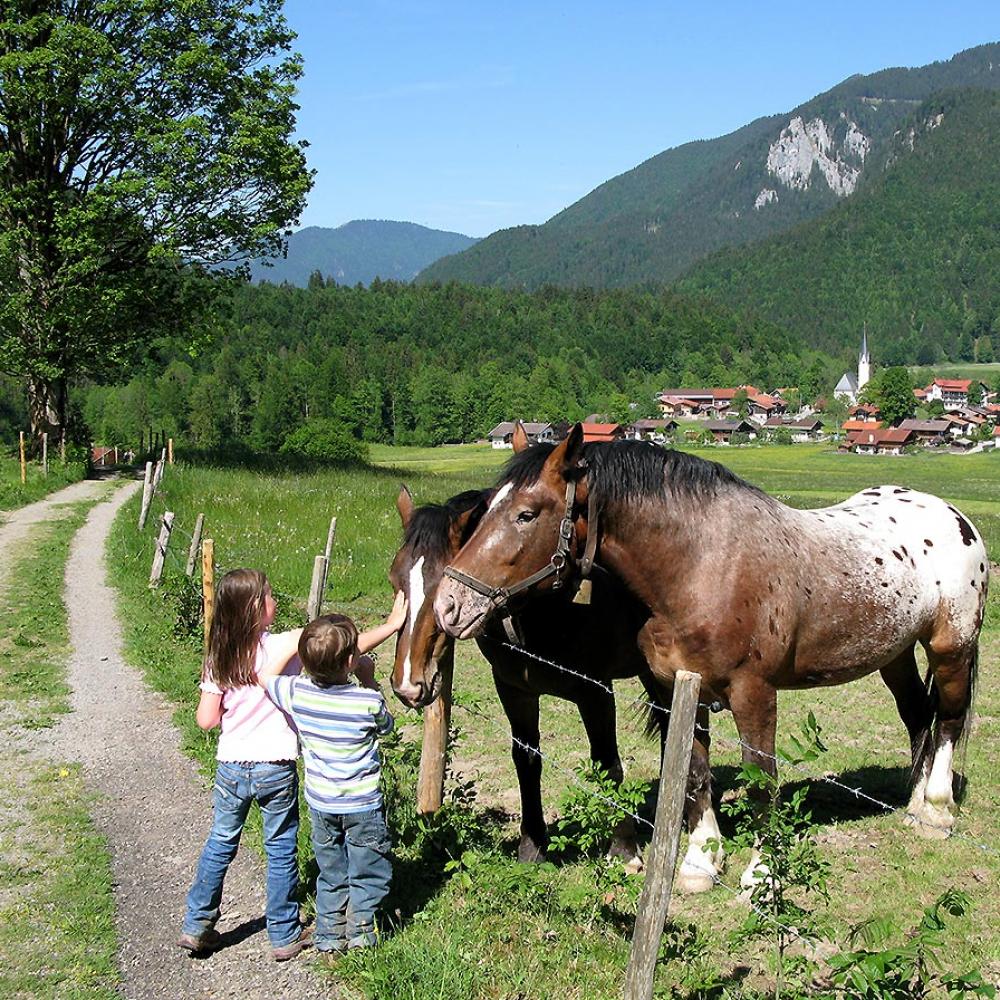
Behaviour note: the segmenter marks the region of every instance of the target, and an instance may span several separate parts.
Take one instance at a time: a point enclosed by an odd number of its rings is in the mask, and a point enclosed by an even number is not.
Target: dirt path
[[[185,894],[211,821],[210,796],[192,761],[181,754],[168,702],[148,690],[137,672],[124,662],[113,595],[105,580],[104,543],[117,510],[141,484],[131,483],[119,489],[110,501],[96,506],[74,540],[64,581],[73,651],[69,667],[73,711],[58,726],[48,752],[82,764],[89,786],[99,793],[93,812],[96,824],[109,841],[115,886],[122,995],[130,1000],[157,998],[200,1000],[229,997],[263,1000],[330,997],[335,994],[310,968],[309,954],[280,965],[272,960],[263,926],[264,876],[260,859],[242,848],[229,873],[219,928],[228,946],[208,958],[193,960],[174,945],[181,923]]]

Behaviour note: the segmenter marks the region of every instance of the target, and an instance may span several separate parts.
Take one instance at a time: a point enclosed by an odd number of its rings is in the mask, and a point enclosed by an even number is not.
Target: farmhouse
[[[946,419],[934,420],[907,419],[901,422],[900,428],[910,430],[917,441],[929,444],[938,444],[946,442],[952,430],[952,422]]]
[[[619,440],[626,437],[626,429],[616,423],[590,423],[584,422],[582,426],[584,443]]]
[[[487,436],[494,449],[512,448],[512,439],[516,423],[512,421],[504,421],[494,427]],[[553,441],[552,425],[548,423],[528,422],[523,422],[523,426],[530,442],[532,443]]]
[[[717,443],[724,444],[731,444],[733,435],[739,433],[746,434],[751,441],[757,438],[758,426],[745,419],[737,420],[713,421],[706,422],[705,429],[710,432]]]
[[[634,440],[647,440],[662,443],[668,435],[674,434],[678,428],[677,421],[672,419],[662,419],[640,418],[625,428],[625,437]]]
[[[792,442],[803,443],[812,440],[819,440],[823,432],[822,422],[817,418],[810,418],[790,419],[779,416],[772,416],[765,422],[764,427],[769,433],[781,427],[791,432]]]
[[[858,404],[850,408],[848,415],[850,420],[865,423],[878,423],[881,419],[881,412],[878,406],[874,404]]]
[[[926,399],[929,403],[940,399],[945,405],[954,404],[965,405],[968,401],[968,394],[973,380],[967,379],[935,379],[926,389]]]
[[[915,433],[911,430],[903,427],[897,428],[882,428],[856,431],[850,434],[845,444],[846,449],[859,454],[886,454],[899,455],[906,445],[913,443]]]
[[[873,421],[848,419],[840,427],[845,433],[849,434],[860,431],[872,430],[876,430],[883,427],[883,421]]]

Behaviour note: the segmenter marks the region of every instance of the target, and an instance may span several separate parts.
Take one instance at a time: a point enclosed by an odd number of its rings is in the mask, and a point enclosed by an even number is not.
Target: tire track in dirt
[[[96,506],[74,540],[66,569],[65,590],[72,650],[68,678],[72,691],[72,712],[60,723],[46,752],[81,763],[89,786],[98,794],[92,813],[98,829],[106,836],[112,856],[122,995],[130,1000],[205,1000],[228,997],[262,1000],[333,997],[337,993],[310,968],[309,954],[281,964],[272,961],[263,922],[265,876],[261,859],[242,847],[228,875],[219,928],[226,946],[207,958],[192,959],[174,945],[183,917],[184,898],[212,817],[210,796],[192,761],[181,753],[171,717],[175,706],[147,688],[137,671],[124,662],[113,593],[105,580],[104,545],[116,512],[141,484],[131,483],[119,489],[110,501]]]

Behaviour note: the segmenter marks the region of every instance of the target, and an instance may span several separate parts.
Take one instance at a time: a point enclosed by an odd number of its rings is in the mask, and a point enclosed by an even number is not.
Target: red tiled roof
[[[972,380],[961,380],[935,379],[932,384],[944,389],[968,392]]]
[[[603,441],[609,441],[614,440],[614,433],[620,429],[620,425],[616,423],[583,423],[582,425],[584,442]]]
[[[841,429],[848,432],[852,432],[864,430],[869,431],[879,430],[883,425],[883,421],[871,421],[847,420],[841,425]]]
[[[912,436],[912,431],[906,428],[881,428],[855,432],[849,435],[848,442],[849,446],[862,445],[906,444]]]

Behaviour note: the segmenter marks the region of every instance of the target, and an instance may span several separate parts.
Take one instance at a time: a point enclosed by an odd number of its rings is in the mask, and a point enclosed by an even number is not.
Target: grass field
[[[436,827],[422,828],[398,804],[393,819],[399,842],[393,903],[398,929],[374,955],[344,961],[335,975],[372,997],[612,997],[620,994],[639,879],[623,884],[597,862],[579,859],[528,870],[512,860],[517,799],[506,725],[486,665],[473,643],[463,643],[457,657],[455,722],[459,728],[449,789],[461,800]],[[374,448],[375,469],[282,475],[176,466],[168,470],[155,511],[175,510],[177,527],[168,569],[176,581],[194,516],[203,510],[220,566],[257,565],[296,607],[284,609],[291,624],[308,590],[313,558],[323,547],[330,515],[339,517],[327,606],[372,624],[388,611],[391,596],[385,574],[401,533],[393,501],[403,480],[422,504],[492,480],[505,455],[483,446],[427,450]],[[982,648],[978,718],[964,767],[969,790],[959,821],[959,835],[944,843],[919,840],[902,826],[898,811],[889,814],[843,790],[795,771],[784,776],[792,789],[808,781],[822,852],[832,865],[830,903],[820,909],[827,941],[842,948],[851,924],[874,917],[889,917],[904,933],[944,888],[961,887],[974,902],[971,915],[954,919],[945,933],[945,953],[956,972],[979,966],[994,980],[1000,973],[1000,865],[996,849],[1000,819],[1000,602],[994,585]],[[1000,561],[1000,455],[875,457],[842,455],[817,446],[703,450],[794,507],[835,503],[868,484],[894,482],[945,496],[973,518],[987,536],[992,562]],[[906,800],[907,742],[890,697],[876,677],[838,688],[781,694],[779,740],[813,710],[830,751],[808,769],[898,807]],[[214,745],[192,723],[199,643],[174,622],[182,602],[175,583],[166,598],[145,589],[156,519],[139,536],[131,504],[123,509],[109,545],[113,574],[122,596],[129,655],[176,704],[187,747],[209,767]],[[769,950],[739,933],[747,909],[722,888],[702,897],[675,900],[657,977],[658,996],[757,996],[772,980]],[[571,769],[585,757],[583,730],[572,706],[548,698],[542,708],[545,808],[553,818],[573,785]],[[621,752],[629,777],[652,784],[658,771],[657,749],[644,738],[636,709],[638,684],[617,684]],[[732,721],[725,715],[714,719],[713,764],[718,791],[732,790],[738,758]],[[420,717],[395,705],[405,739],[386,754],[394,781],[410,782]],[[723,877],[737,883],[743,858],[736,858]]]
[[[20,482],[20,464],[18,458],[0,454],[0,511],[12,510],[34,501],[65,486],[84,478],[87,469],[82,461],[67,462],[64,466],[57,458],[50,462],[48,475],[44,476],[38,461],[28,463],[25,485]]]

